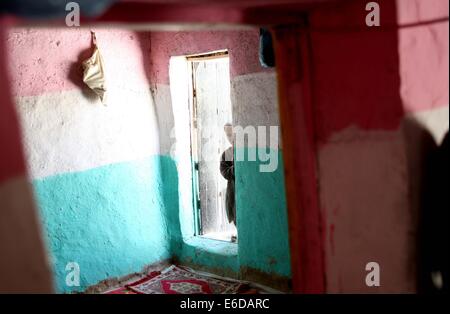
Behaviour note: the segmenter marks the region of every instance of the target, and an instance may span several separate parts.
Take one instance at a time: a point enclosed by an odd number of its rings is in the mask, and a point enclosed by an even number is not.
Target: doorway
[[[225,151],[231,152],[231,160],[233,156],[233,150],[232,143],[225,133],[225,129],[231,127],[233,119],[230,92],[230,76],[228,50],[221,50],[186,57],[191,77],[190,87],[191,147],[193,171],[194,209],[197,235],[213,239],[237,242],[237,229],[233,220],[233,211],[227,203],[227,194],[229,198],[233,198],[231,203],[234,204],[234,182],[229,181],[221,174],[221,160]],[[227,192],[228,183],[230,186]]]

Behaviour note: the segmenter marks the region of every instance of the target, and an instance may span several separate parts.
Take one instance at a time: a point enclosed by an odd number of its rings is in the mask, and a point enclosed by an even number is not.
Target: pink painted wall
[[[448,22],[449,12],[449,1],[443,0],[411,1],[397,0],[397,23],[401,25],[410,25],[410,27],[401,27],[398,32],[398,50],[400,70],[400,93],[403,109],[407,113],[412,113],[448,106],[449,102],[449,28]],[[437,21],[426,25],[419,25],[427,21]]]
[[[168,84],[169,80],[168,69],[169,71],[169,60],[171,56],[183,55],[201,53],[223,49],[228,49],[230,54],[230,74],[233,79],[234,76],[265,71],[274,71],[265,69],[259,64],[258,50],[254,48],[259,46],[259,31],[257,29],[250,31],[224,31],[216,32],[212,31],[182,32],[153,32],[151,35],[151,83]]]
[[[51,29],[13,29],[9,32],[7,40],[8,51],[10,58],[9,68],[11,73],[11,84],[13,96],[35,96],[53,92],[66,91],[83,88],[81,62],[89,57],[92,52],[91,47],[91,38],[90,29],[55,28]],[[143,86],[148,85],[148,66],[147,59],[143,55],[143,51],[148,51],[150,43],[148,33],[138,33],[133,31],[100,29],[92,28],[96,33],[99,48],[103,57],[107,62],[105,66],[110,83],[120,86]]]
[[[362,129],[382,129],[391,130],[397,128],[403,115],[403,111],[399,93],[400,78],[398,71],[398,40],[397,31],[378,31],[368,28],[365,24],[365,17],[366,13],[363,1],[352,1],[349,5],[332,7],[328,10],[321,10],[313,11],[310,18],[312,30],[311,34],[313,63],[313,86],[314,100],[316,107],[316,123],[319,141],[324,142],[332,133],[343,129],[353,124]],[[396,24],[395,1],[383,1],[382,5],[382,24]]]
[[[448,105],[448,39],[448,22],[439,22],[428,25],[412,27],[397,27],[396,25],[412,24],[448,17],[448,1],[442,0],[422,1],[398,0],[400,1],[380,1],[382,29],[368,28],[365,24],[365,1],[352,1],[347,5],[331,6],[329,10],[321,9],[313,10],[310,17],[313,61],[315,102],[317,106],[317,123],[319,140],[324,141],[332,132],[343,129],[353,124],[363,129],[379,129],[392,130],[398,128],[404,114]]]

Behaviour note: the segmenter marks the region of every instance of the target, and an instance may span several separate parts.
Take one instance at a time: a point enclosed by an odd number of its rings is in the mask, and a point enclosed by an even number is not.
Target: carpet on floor
[[[225,278],[202,272],[198,272],[186,267],[173,265],[163,270],[153,272],[134,282],[127,284],[121,287],[104,293],[109,294],[259,294],[258,289],[251,287],[249,283],[228,278]]]

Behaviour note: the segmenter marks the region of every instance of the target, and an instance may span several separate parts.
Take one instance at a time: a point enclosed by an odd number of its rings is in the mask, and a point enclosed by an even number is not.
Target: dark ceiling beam
[[[232,1],[192,1],[183,2],[175,1],[167,3],[161,3],[153,1],[142,1],[132,1],[118,2],[111,7],[103,14],[94,19],[82,19],[82,22],[119,23],[127,24],[184,23],[232,24],[268,25],[283,24],[293,24],[302,23],[304,12],[321,5],[332,3],[343,0],[312,0],[294,1],[290,0],[278,2],[276,1],[244,1],[240,2]]]

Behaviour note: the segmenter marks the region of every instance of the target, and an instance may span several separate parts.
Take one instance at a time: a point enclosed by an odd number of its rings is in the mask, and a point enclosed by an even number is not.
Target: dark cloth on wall
[[[227,185],[226,194],[226,212],[229,223],[233,222],[236,226],[236,218],[235,195],[235,185],[234,162],[234,153],[233,146],[224,151],[221,157],[220,167],[220,171],[223,177],[228,181]]]
[[[274,53],[272,36],[269,30],[261,28],[260,31],[259,55],[260,64],[264,67],[268,68],[269,67],[275,67],[275,57]]]

